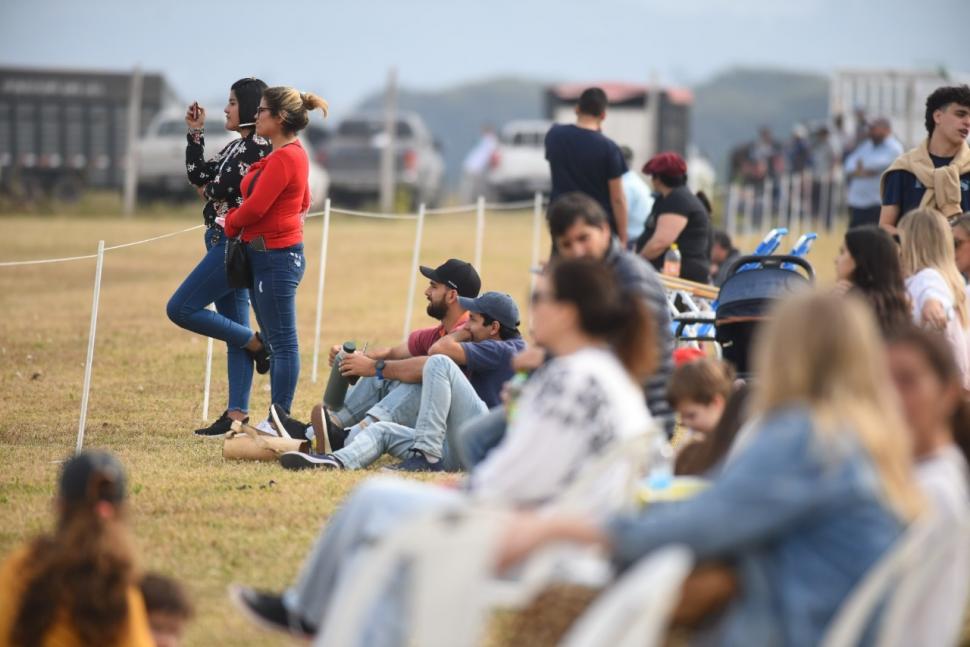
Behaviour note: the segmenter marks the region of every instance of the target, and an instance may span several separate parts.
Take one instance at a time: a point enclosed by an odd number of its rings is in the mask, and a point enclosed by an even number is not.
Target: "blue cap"
[[[476,298],[459,297],[459,304],[467,311],[485,315],[506,327],[512,329],[518,328],[519,322],[519,310],[512,297],[504,293],[489,291]]]

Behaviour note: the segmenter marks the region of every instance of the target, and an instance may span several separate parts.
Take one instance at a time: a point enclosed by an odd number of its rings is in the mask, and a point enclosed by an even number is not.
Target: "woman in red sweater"
[[[303,247],[303,222],[311,200],[308,184],[308,158],[297,137],[297,133],[308,125],[309,111],[319,108],[326,116],[328,103],[316,95],[285,87],[272,87],[263,92],[255,121],[256,134],[272,142],[272,153],[251,166],[241,185],[243,204],[227,213],[222,224],[228,237],[240,236],[247,245],[247,253],[252,273],[251,301],[262,332],[270,349],[271,405],[290,434],[303,437],[307,426],[290,418],[289,413],[299,375],[300,365],[296,323],[295,294],[305,270]]]

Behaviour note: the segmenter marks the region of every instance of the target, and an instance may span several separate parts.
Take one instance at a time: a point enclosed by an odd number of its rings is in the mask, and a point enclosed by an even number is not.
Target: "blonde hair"
[[[942,213],[931,209],[919,209],[908,212],[899,225],[901,240],[903,269],[908,276],[928,268],[934,269],[942,275],[952,294],[961,325],[965,329],[970,322],[966,293],[964,289],[965,284],[956,267],[954,243],[951,227]]]
[[[836,435],[853,434],[869,456],[881,483],[886,502],[902,519],[912,520],[922,508],[923,501],[913,479],[910,439],[901,414],[897,397],[888,378],[888,366],[874,317],[864,303],[855,297],[838,297],[810,292],[788,298],[775,312],[758,336],[755,363],[758,378],[753,398],[754,414],[763,414],[800,402],[811,409],[815,434],[829,446],[835,447]]]
[[[305,128],[309,122],[309,112],[315,109],[321,109],[325,118],[328,113],[329,106],[328,102],[315,94],[307,92],[301,92],[293,88],[282,86],[277,86],[265,89],[262,96],[271,113],[282,117],[282,123],[284,130],[290,133],[295,133]]]

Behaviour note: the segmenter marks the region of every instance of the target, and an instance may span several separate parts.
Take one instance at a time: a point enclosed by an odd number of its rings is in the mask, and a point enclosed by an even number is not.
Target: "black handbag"
[[[229,238],[226,243],[225,262],[227,281],[230,288],[237,289],[250,288],[252,284],[252,273],[248,256],[248,245],[242,239],[242,230],[240,236],[233,238]],[[250,196],[257,181],[263,170],[259,169],[249,187]]]
[[[252,275],[247,252],[247,245],[242,239],[241,237],[229,238],[226,243],[225,256],[225,263],[227,282],[230,288],[237,289],[249,288],[252,283]]]

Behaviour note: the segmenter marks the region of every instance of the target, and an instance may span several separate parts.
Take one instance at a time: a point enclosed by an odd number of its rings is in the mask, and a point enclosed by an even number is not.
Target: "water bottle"
[[[524,371],[518,371],[508,383],[505,387],[509,398],[506,408],[507,414],[507,418],[509,421],[513,420],[517,411],[518,400],[529,377],[528,373]]]
[[[354,342],[349,341],[344,343],[341,349],[337,354],[334,359],[327,385],[324,393],[323,402],[326,408],[332,411],[342,409],[350,381],[340,373],[340,365],[343,358],[356,352],[356,346]]]
[[[677,244],[673,243],[665,254],[664,257],[662,273],[669,276],[679,277],[681,273],[681,263],[682,257]]]
[[[670,487],[673,481],[675,455],[672,447],[663,434],[656,434],[649,453],[649,470],[646,480],[647,487],[652,491],[657,492]]]

